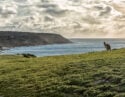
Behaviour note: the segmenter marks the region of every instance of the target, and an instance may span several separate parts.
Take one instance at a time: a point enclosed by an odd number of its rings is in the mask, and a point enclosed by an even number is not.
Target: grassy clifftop
[[[109,52],[96,52],[85,54],[76,55],[60,56],[51,57],[35,58],[25,58],[21,56],[0,56],[0,96],[7,97],[125,97],[125,49],[118,49],[120,50],[116,50]]]

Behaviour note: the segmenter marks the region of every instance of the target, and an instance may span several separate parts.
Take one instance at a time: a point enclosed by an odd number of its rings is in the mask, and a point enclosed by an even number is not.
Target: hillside
[[[118,50],[114,50],[110,52],[105,51],[101,52],[95,52],[84,54],[77,55],[57,56],[50,57],[34,58],[25,58],[19,55],[13,55],[15,56],[8,55],[0,56],[0,96],[3,97],[125,97],[125,49],[120,49]]]
[[[4,31],[0,31],[0,46],[5,47],[9,47],[24,46],[30,46],[39,45],[54,44],[69,43],[71,42],[69,40],[65,38],[60,35],[56,34],[42,33],[36,33],[22,32],[18,32]]]

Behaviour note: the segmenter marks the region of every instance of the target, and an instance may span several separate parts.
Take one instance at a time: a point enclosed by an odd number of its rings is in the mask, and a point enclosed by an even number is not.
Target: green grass
[[[50,57],[34,58],[25,58],[19,55],[1,55],[0,58],[0,96],[7,97],[125,97],[125,49],[120,49],[118,50],[114,50],[110,52],[105,51],[101,52],[95,52],[84,54],[75,55],[57,56]]]

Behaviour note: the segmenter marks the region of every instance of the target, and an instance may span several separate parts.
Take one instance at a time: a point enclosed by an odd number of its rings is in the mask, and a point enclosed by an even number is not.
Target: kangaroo
[[[104,41],[104,45],[107,51],[111,51],[111,47],[110,44],[109,44],[105,42]]]

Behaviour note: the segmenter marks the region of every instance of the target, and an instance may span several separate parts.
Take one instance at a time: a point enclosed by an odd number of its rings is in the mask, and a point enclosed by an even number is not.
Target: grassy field
[[[110,52],[102,51],[104,52],[94,52],[86,54],[73,55],[61,56],[48,57],[38,58],[25,58],[21,56],[17,55],[13,56],[9,55],[4,55],[0,56],[0,97],[125,97],[125,49],[120,49],[118,50],[114,50]]]

